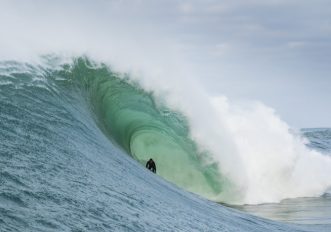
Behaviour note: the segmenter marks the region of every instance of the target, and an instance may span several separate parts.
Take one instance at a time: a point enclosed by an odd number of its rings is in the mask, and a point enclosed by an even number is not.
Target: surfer
[[[153,172],[156,173],[156,167],[155,163],[151,157],[148,162],[146,164],[146,168],[147,168]]]

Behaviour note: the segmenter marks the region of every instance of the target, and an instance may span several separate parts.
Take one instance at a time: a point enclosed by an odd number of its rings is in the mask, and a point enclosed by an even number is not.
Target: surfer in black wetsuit
[[[152,160],[154,159],[150,159],[146,164],[146,168],[147,168],[153,172],[156,173],[156,166],[154,161]]]

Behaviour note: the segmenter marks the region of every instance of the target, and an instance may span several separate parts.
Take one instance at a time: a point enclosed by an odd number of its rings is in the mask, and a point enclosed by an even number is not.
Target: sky
[[[121,57],[133,63],[142,52],[144,59],[157,60],[166,67],[168,62],[189,64],[196,77],[200,80],[201,86],[213,95],[223,94],[232,99],[239,101],[258,100],[275,109],[277,114],[293,128],[314,127],[331,127],[331,64],[331,0],[238,0],[234,1],[218,0],[98,0],[40,1],[0,0],[0,59],[10,58],[13,53],[31,53],[34,49],[40,52],[47,52],[47,48],[57,49],[61,48],[77,50],[83,48],[104,49],[106,43],[115,56],[119,56],[115,51],[126,50]],[[103,44],[103,48],[98,47],[97,44]]]

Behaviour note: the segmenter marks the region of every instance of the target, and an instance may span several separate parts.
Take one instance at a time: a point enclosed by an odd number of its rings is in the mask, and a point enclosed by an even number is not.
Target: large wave
[[[144,91],[131,81],[126,80],[106,66],[92,63],[84,58],[79,58],[73,62],[58,66],[57,59],[48,59],[46,63],[38,65],[16,62],[0,62],[0,91],[1,185],[0,201],[1,227],[4,231],[65,231],[69,230],[116,231],[179,231],[225,231],[328,231],[329,225],[304,226],[283,224],[240,212],[206,200],[193,194],[183,191],[142,167],[127,154],[131,153],[129,137],[137,133],[137,144],[151,140],[139,134],[141,126],[143,132],[163,139],[157,143],[151,143],[152,150],[159,150],[163,141],[169,151],[169,142],[178,149],[175,155],[181,155],[186,152],[185,157],[194,162],[181,164],[186,171],[178,173],[178,180],[188,177],[180,174],[199,173],[201,183],[208,186],[217,180],[206,181],[214,166],[207,166],[192,155],[200,152],[187,154],[196,149],[192,140],[188,138],[190,131],[185,126],[185,117],[179,113],[168,108],[168,112],[164,115],[167,108],[156,102],[154,94]],[[225,190],[227,186],[221,183],[221,188],[211,190],[214,194]],[[143,117],[133,116],[136,113],[144,113]],[[191,187],[199,183],[192,179]],[[212,187],[203,189],[205,194]],[[110,143],[105,134],[114,142]],[[128,108],[132,110],[133,114],[127,112]],[[109,119],[115,119],[114,125]]]
[[[99,126],[107,136],[129,154],[143,165],[150,156],[157,162],[157,171],[159,175],[183,188],[215,201],[237,204],[249,203],[276,202],[286,198],[310,196],[317,196],[323,194],[330,185],[331,163],[330,158],[306,147],[303,139],[290,132],[290,128],[276,116],[273,110],[259,103],[253,104],[237,105],[228,101],[225,97],[212,98],[202,92],[197,91],[190,85],[191,89],[169,92],[165,95],[160,94],[160,88],[145,87],[142,82],[137,82],[137,78],[128,74],[115,72],[110,66],[81,57],[54,69],[52,76],[61,77],[69,86],[77,88],[89,104]],[[48,58],[48,63],[54,62]]]
[[[98,124],[109,138],[115,142],[131,156],[144,165],[149,158],[153,158],[157,164],[157,173],[166,179],[178,185],[183,188],[209,198],[215,198],[224,188],[225,182],[219,174],[216,164],[204,164],[205,155],[198,151],[195,144],[189,137],[189,126],[185,117],[181,114],[168,108],[154,97],[152,92],[147,92],[139,86],[139,84],[130,80],[128,75],[116,73],[104,65],[99,66],[85,58],[80,58],[75,60],[74,64],[67,70],[62,71],[60,74],[69,80],[73,80],[80,88],[87,97],[92,109],[96,115]]]

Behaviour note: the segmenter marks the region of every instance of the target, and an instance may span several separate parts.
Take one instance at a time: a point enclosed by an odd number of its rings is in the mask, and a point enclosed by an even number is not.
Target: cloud
[[[184,3],[182,3],[178,5],[178,10],[179,8],[180,13],[187,14],[192,14],[195,10],[194,6],[193,5],[193,4],[186,2]]]
[[[307,43],[303,41],[291,41],[287,43],[287,46],[292,49],[302,48],[303,47],[307,45]]]
[[[227,55],[227,54],[230,50],[231,49],[231,45],[228,43],[220,43],[216,44],[217,45],[211,47],[210,54],[214,56],[223,56]]]

